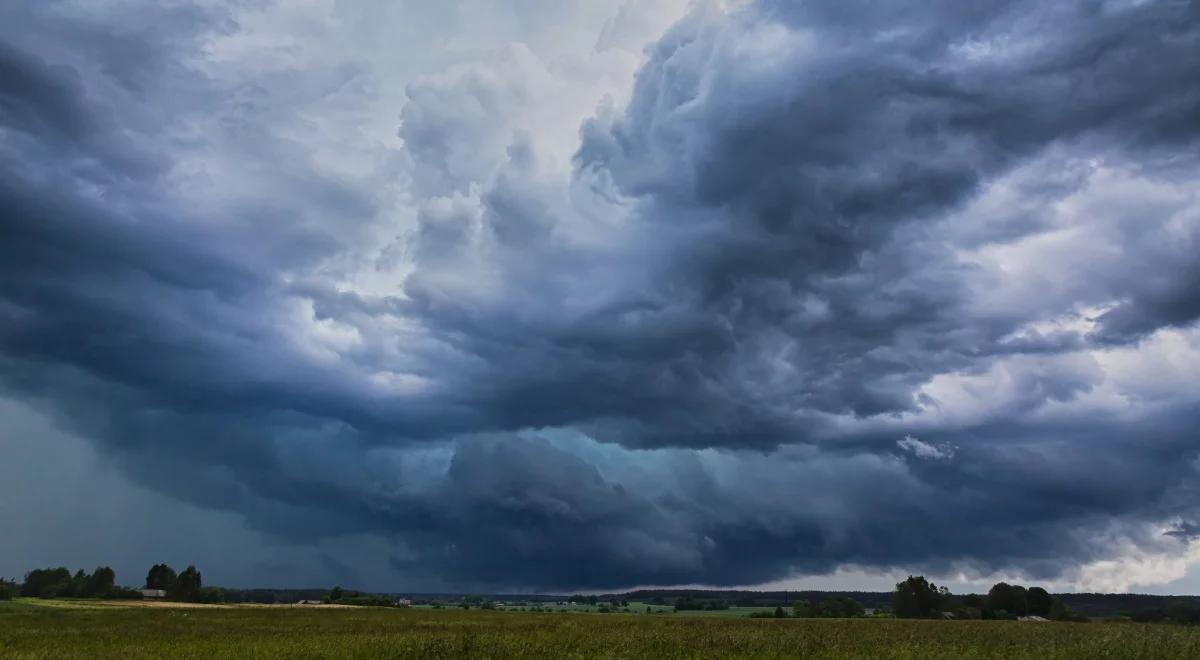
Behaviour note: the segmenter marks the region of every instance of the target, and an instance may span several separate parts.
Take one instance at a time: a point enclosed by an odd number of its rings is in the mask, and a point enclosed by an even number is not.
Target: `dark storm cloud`
[[[293,540],[367,532],[399,540],[411,551],[392,562],[404,574],[432,573],[453,583],[558,588],[686,583],[745,584],[851,566],[1063,576],[1126,541],[1152,549],[1189,535],[1197,488],[1196,395],[1143,383],[1121,392],[1129,408],[1087,408],[1114,386],[1094,351],[1150,351],[1157,331],[1195,328],[1199,223],[1186,189],[1196,183],[1200,106],[1200,11],[1193,3],[757,3],[727,14],[696,9],[651,47],[627,108],[602,110],[583,125],[571,183],[546,174],[532,139],[509,117],[534,99],[531,54],[509,50],[506,68],[470,70],[410,85],[401,130],[416,218],[405,281],[385,294],[358,292],[335,269],[344,261],[372,263],[364,244],[386,216],[372,186],[334,175],[283,126],[310,126],[305,113],[273,105],[264,87],[224,84],[203,70],[205,36],[239,29],[221,14],[162,16],[165,35],[51,11],[17,15],[0,34],[0,368],[7,392],[34,402],[96,445],[134,481],[201,506],[241,513],[253,527]],[[1026,284],[988,265],[981,252],[1015,250],[1081,226],[1077,247],[1092,263],[1049,263]],[[354,64],[295,75],[284,88],[318,103],[366,75]],[[1154,189],[1125,205],[1085,200],[1106,192],[1090,162],[1101,161]],[[910,447],[953,447],[936,461],[896,444],[912,430]],[[387,153],[374,184],[395,173]],[[1166,520],[1178,533],[1147,532]]]
[[[991,178],[1052,144],[1083,142],[1080,149],[1135,149],[1155,140],[1149,127],[1164,122],[1181,128],[1161,144],[1176,159],[1198,135],[1196,79],[1196,7],[1157,2],[1111,14],[1093,6],[1072,4],[1046,9],[1003,2],[988,10],[888,5],[844,12],[817,3],[765,8],[741,17],[748,34],[781,41],[766,61],[728,28],[713,35],[681,24],[654,49],[627,114],[606,127],[594,123],[586,129],[581,164],[606,170],[622,190],[645,201],[647,222],[682,226],[685,238],[666,277],[683,284],[707,313],[729,321],[712,331],[760,338],[769,327],[834,350],[804,350],[798,369],[809,376],[813,407],[831,412],[880,413],[912,407],[911,390],[929,374],[964,366],[979,351],[996,351],[1014,319],[972,319],[962,308],[967,292],[954,290],[961,275],[951,253],[904,224],[942,220]],[[1133,339],[1164,325],[1190,322],[1194,260],[1183,250],[1161,292],[1129,284]],[[808,296],[826,303],[826,313],[814,320],[790,303]],[[966,51],[973,42],[1014,51],[972,61]],[[1116,331],[1124,312],[1116,309],[1103,317],[1101,332]],[[780,37],[775,19],[801,29]],[[865,23],[844,23],[846,16],[862,16]]]

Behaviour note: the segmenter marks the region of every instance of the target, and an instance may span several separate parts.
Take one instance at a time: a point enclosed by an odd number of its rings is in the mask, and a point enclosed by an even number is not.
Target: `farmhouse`
[[[140,589],[139,592],[145,598],[165,598],[166,594],[166,591],[162,589]]]
[[[394,604],[395,607],[407,608],[412,606],[412,600],[403,598],[395,601]]]

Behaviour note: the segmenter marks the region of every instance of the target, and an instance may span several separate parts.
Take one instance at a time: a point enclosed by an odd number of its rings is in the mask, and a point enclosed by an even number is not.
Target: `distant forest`
[[[164,563],[152,566],[138,589],[119,586],[113,569],[99,566],[90,574],[80,570],[73,573],[63,567],[32,570],[22,582],[0,579],[0,601],[18,596],[45,598],[143,598],[143,589],[160,590],[166,599],[197,602],[274,604],[323,601],[349,605],[388,606],[401,597],[413,605],[488,607],[501,603],[519,603],[525,606],[550,603],[567,602],[628,608],[630,601],[680,611],[722,610],[732,607],[774,608],[774,616],[816,617],[895,616],[905,618],[1015,618],[1029,615],[1068,621],[1121,618],[1137,621],[1164,621],[1185,624],[1200,624],[1200,596],[1164,596],[1140,594],[1069,593],[1051,594],[1040,588],[998,583],[986,594],[955,595],[920,576],[911,576],[889,592],[849,591],[767,591],[683,589],[654,589],[602,594],[471,594],[353,591],[335,587],[331,589],[240,589],[202,586],[200,571],[191,565],[178,574]]]
[[[602,601],[617,598],[645,602],[669,604],[680,598],[704,600],[723,600],[735,606],[788,607],[798,601],[820,602],[835,599],[853,599],[867,609],[884,610],[892,608],[896,592],[840,591],[822,591],[818,590],[792,591],[698,590],[652,589],[597,596]],[[1166,608],[1170,604],[1184,604],[1200,610],[1200,596],[1166,596],[1139,594],[1062,593],[1053,595],[1060,600],[1070,609],[1089,617],[1131,616],[1137,613]],[[967,599],[967,595],[951,595],[952,599]]]

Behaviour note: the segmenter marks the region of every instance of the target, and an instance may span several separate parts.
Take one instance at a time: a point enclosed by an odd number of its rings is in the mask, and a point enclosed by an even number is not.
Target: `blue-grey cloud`
[[[627,103],[603,102],[565,148],[551,105],[573,103],[561,72],[521,45],[410,82],[394,145],[357,141],[329,150],[322,129],[357,125],[379,82],[362,60],[259,76],[221,71],[216,41],[244,30],[231,11],[83,17],[56,3],[36,11],[9,7],[0,40],[0,371],[5,394],[35,403],[142,485],[199,506],[241,514],[252,527],[290,541],[371,534],[406,548],[390,559],[399,575],[431,574],[448,584],[562,588],[684,583],[747,584],[848,566],[1061,577],[1131,546],[1178,553],[1195,518],[1198,303],[1200,91],[1200,14],[1192,2],[794,4],[762,1],[727,10],[699,5],[648,48]],[[1163,365],[1150,378],[1136,365]]]

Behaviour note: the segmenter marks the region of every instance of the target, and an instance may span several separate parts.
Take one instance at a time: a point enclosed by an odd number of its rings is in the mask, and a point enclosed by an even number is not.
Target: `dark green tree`
[[[1019,585],[1011,585],[1001,582],[996,584],[990,589],[986,600],[985,611],[988,618],[1010,618],[1016,616],[1024,616],[1028,613],[1027,592],[1025,588]]]
[[[1193,625],[1200,622],[1200,609],[1194,607],[1186,601],[1179,600],[1175,600],[1166,604],[1163,609],[1166,620],[1173,623]]]
[[[825,618],[853,618],[865,615],[865,609],[861,604],[850,598],[834,598],[821,602],[819,608],[821,616]]]
[[[21,595],[26,596],[44,598],[52,598],[69,594],[72,581],[71,573],[64,567],[49,569],[36,569],[26,574],[24,583],[21,588]]]
[[[773,616],[775,618],[786,618],[786,614],[784,610],[781,606],[777,606],[774,611]]]
[[[5,600],[10,600],[20,593],[20,587],[15,581],[0,579],[0,601]]]
[[[224,590],[218,587],[205,587],[198,590],[194,601],[204,603],[224,603],[226,599]]]
[[[1030,587],[1026,593],[1026,601],[1028,614],[1044,617],[1049,617],[1053,601],[1052,596],[1044,589],[1040,587]]]
[[[76,597],[83,596],[86,588],[86,584],[89,576],[80,568],[73,576],[70,581],[69,587],[65,593],[59,594],[65,596]]]
[[[171,590],[177,577],[176,572],[166,563],[153,565],[146,576],[145,588],[152,589]]]
[[[335,587],[331,589],[328,595],[328,600],[331,602],[337,602],[343,597],[344,593],[343,589],[339,586],[335,586]]]
[[[111,567],[97,567],[93,573],[88,577],[78,595],[85,597],[104,597],[109,595],[115,588],[115,573]]]
[[[202,586],[202,581],[200,572],[193,566],[189,565],[186,569],[177,576],[172,586],[168,591],[167,596],[173,600],[182,601],[195,601],[199,599]]]
[[[939,589],[934,583],[930,582],[923,576],[910,576],[906,580],[897,584],[893,599],[893,608],[896,618],[928,618],[941,611],[944,601],[948,599],[950,593],[944,588]]]
[[[1054,598],[1047,617],[1055,621],[1066,621],[1070,619],[1070,614],[1064,603],[1061,599]]]

